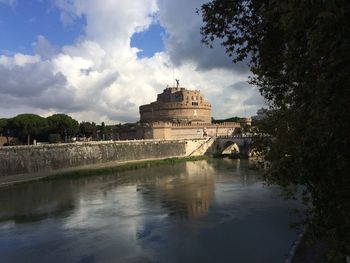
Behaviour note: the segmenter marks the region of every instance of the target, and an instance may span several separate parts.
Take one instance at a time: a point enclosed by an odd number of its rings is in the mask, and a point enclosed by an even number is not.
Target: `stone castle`
[[[211,106],[209,102],[205,101],[199,90],[188,90],[184,88],[174,87],[164,89],[163,93],[157,95],[157,101],[156,101],[146,105],[140,106],[140,122],[143,123],[163,122],[180,123],[186,124],[189,123],[211,123]]]
[[[199,90],[188,90],[178,85],[175,87],[168,87],[160,94],[158,94],[156,101],[149,104],[140,106],[140,122],[141,124],[139,132],[140,136],[145,139],[189,139],[218,136],[229,136],[233,134],[235,130],[251,124],[251,118],[243,118],[241,122],[236,122],[212,123],[211,105],[204,97]]]

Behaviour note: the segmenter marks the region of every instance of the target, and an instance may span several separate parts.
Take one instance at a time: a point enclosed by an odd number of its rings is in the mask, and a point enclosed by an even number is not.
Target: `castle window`
[[[193,107],[194,106],[198,106],[198,102],[192,102]]]

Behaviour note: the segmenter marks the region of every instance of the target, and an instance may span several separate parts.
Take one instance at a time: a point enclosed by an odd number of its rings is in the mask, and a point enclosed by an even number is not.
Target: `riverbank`
[[[209,155],[204,155],[202,156],[176,157],[166,158],[152,158],[148,159],[119,162],[112,162],[100,164],[88,165],[80,167],[61,169],[63,170],[28,174],[23,174],[0,177],[0,188],[16,184],[24,183],[41,180],[53,180],[63,178],[77,178],[85,176],[99,175],[106,174],[111,174],[123,171],[132,170],[168,164],[174,164],[180,162],[203,160],[213,158]]]
[[[291,263],[303,263],[326,262],[333,262],[350,263],[350,257],[345,255],[336,254],[334,250],[331,245],[332,241],[324,237],[322,238],[315,239],[315,237],[311,237],[307,230],[302,237],[297,247],[296,248],[294,256]]]
[[[292,259],[291,263],[307,263],[320,262],[324,262],[325,260],[325,255],[321,255],[329,248],[325,245],[325,242],[318,241],[314,241],[311,245],[311,241],[304,235],[301,239],[297,247],[296,248],[295,253]]]

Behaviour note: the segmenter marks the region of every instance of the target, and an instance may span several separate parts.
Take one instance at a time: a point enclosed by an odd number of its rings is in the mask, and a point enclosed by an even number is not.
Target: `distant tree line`
[[[119,129],[124,129],[130,126],[131,124],[107,125],[103,122],[99,125],[93,122],[84,121],[79,123],[78,121],[65,114],[55,114],[45,118],[35,114],[25,113],[27,114],[20,114],[12,118],[0,118],[0,136],[4,136],[8,138],[14,137],[19,141],[16,143],[25,144],[31,144],[35,141],[40,142],[58,143],[63,142],[70,142],[76,139],[84,140],[88,138],[91,140],[105,140],[118,139],[118,134],[116,134]],[[7,144],[11,144],[11,140],[7,139]]]
[[[233,117],[225,119],[216,119],[212,117],[212,123],[217,124],[223,123],[226,122],[239,122],[244,118],[241,118],[236,116],[234,117]]]

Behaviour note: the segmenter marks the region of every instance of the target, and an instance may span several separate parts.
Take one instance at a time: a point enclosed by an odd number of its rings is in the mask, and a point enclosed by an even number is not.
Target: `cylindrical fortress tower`
[[[185,123],[211,123],[211,106],[209,102],[205,101],[203,96],[199,90],[189,90],[179,87],[172,87],[164,89],[163,93],[157,95],[157,101],[156,101],[149,104],[140,106],[140,122],[143,123],[162,122]]]

